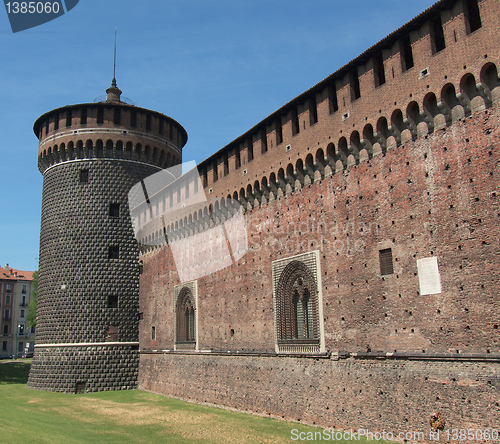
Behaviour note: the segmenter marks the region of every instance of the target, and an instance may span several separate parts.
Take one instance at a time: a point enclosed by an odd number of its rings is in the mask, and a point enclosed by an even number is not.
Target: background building
[[[2,348],[0,352],[1,355],[21,356],[26,353],[32,353],[34,349],[35,337],[35,328],[28,327],[26,319],[28,312],[28,306],[32,299],[33,285],[33,272],[17,270],[10,267],[7,263],[2,269],[0,266],[0,309],[1,307],[0,329],[2,336]]]

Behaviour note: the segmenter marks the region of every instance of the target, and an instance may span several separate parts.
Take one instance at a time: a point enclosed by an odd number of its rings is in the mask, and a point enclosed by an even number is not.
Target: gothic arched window
[[[196,282],[192,282],[175,287],[175,314],[176,318],[175,327],[175,341],[176,349],[196,349]]]
[[[276,330],[277,348],[279,352],[320,352],[321,335],[319,305],[319,296],[317,278],[317,256],[313,253],[308,253],[291,259],[276,261],[273,265],[273,274],[276,315]]]

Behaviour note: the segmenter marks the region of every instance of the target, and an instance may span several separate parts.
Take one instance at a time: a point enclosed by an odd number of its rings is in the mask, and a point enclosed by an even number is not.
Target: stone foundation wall
[[[48,347],[38,346],[31,366],[28,387],[39,389],[69,393],[74,393],[78,391],[93,392],[108,390],[121,390],[137,388],[137,382],[139,355],[136,345],[90,345],[88,346],[70,346]]]
[[[461,428],[498,428],[500,376],[498,362],[472,362],[356,359],[302,358],[270,356],[245,356],[202,354],[161,353],[157,354],[141,354],[139,380],[139,389],[199,402],[211,403],[249,412],[255,412],[330,428],[382,430],[390,431],[395,435],[401,432],[415,431],[430,432],[429,419],[433,412],[440,411],[446,419],[446,429]]]

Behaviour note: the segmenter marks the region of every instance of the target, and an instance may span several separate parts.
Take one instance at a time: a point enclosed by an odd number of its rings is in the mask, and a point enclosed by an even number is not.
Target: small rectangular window
[[[109,207],[109,216],[112,217],[119,217],[120,215],[120,204],[118,203],[111,203]]]
[[[144,318],[144,314],[143,312],[139,312],[139,321],[142,321]]]
[[[104,121],[104,111],[103,107],[98,107],[97,110],[97,122],[98,124],[102,124]]]
[[[27,294],[27,285],[25,284],[23,284],[22,289],[22,294]]]
[[[114,124],[118,125],[121,124],[121,109],[117,107],[115,108],[114,109]]]
[[[7,341],[3,341],[2,350],[3,351],[7,351],[7,343],[8,345]],[[4,333],[5,335],[5,332]]]
[[[25,316],[25,310],[23,309],[21,310],[20,311],[20,318],[24,318]]]
[[[80,171],[80,183],[87,183],[89,180],[89,170],[87,169],[83,169],[81,170]]]
[[[164,123],[163,119],[160,118],[159,123],[159,134],[162,135],[164,134]]]
[[[137,125],[137,114],[136,110],[132,110],[131,112],[131,116],[130,123],[131,127],[136,127]]]
[[[80,123],[83,124],[87,124],[87,108],[82,108],[81,111]]]
[[[156,338],[156,330],[155,326],[152,326],[151,329],[151,339],[154,341]]]
[[[110,246],[108,250],[108,258],[111,259],[119,259],[119,246]]]
[[[60,115],[56,114],[54,116],[54,131],[55,131],[59,129],[59,116]]]
[[[225,176],[229,174],[229,163],[228,154],[227,151],[224,155],[224,174]]]
[[[380,250],[379,253],[380,267],[380,271],[382,276],[386,275],[390,275],[393,274],[393,266],[392,249],[390,248],[388,249]]]
[[[147,131],[151,131],[151,116],[150,114],[146,114],[146,129]]]
[[[118,296],[114,295],[112,296],[108,296],[108,308],[118,308]]]
[[[18,353],[22,353],[24,348],[24,341],[23,343],[22,341],[18,343]],[[24,334],[23,332],[22,334]]]
[[[8,283],[7,285],[6,283],[6,291],[9,292],[12,290],[12,284]]]
[[[5,326],[4,324],[3,333],[4,335],[8,335],[9,333],[9,326],[7,323]]]
[[[50,123],[48,117],[45,123],[45,130],[46,136],[49,132],[49,125]]]
[[[10,295],[6,295],[6,305],[10,305],[11,301],[11,297]]]

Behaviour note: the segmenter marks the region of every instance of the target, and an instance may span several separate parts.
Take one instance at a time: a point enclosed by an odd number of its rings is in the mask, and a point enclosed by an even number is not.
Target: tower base
[[[139,358],[138,343],[90,343],[88,344],[62,344],[46,345],[42,344],[35,347],[35,352],[28,380],[28,387],[44,390],[68,393],[76,393],[133,389],[137,388]]]

